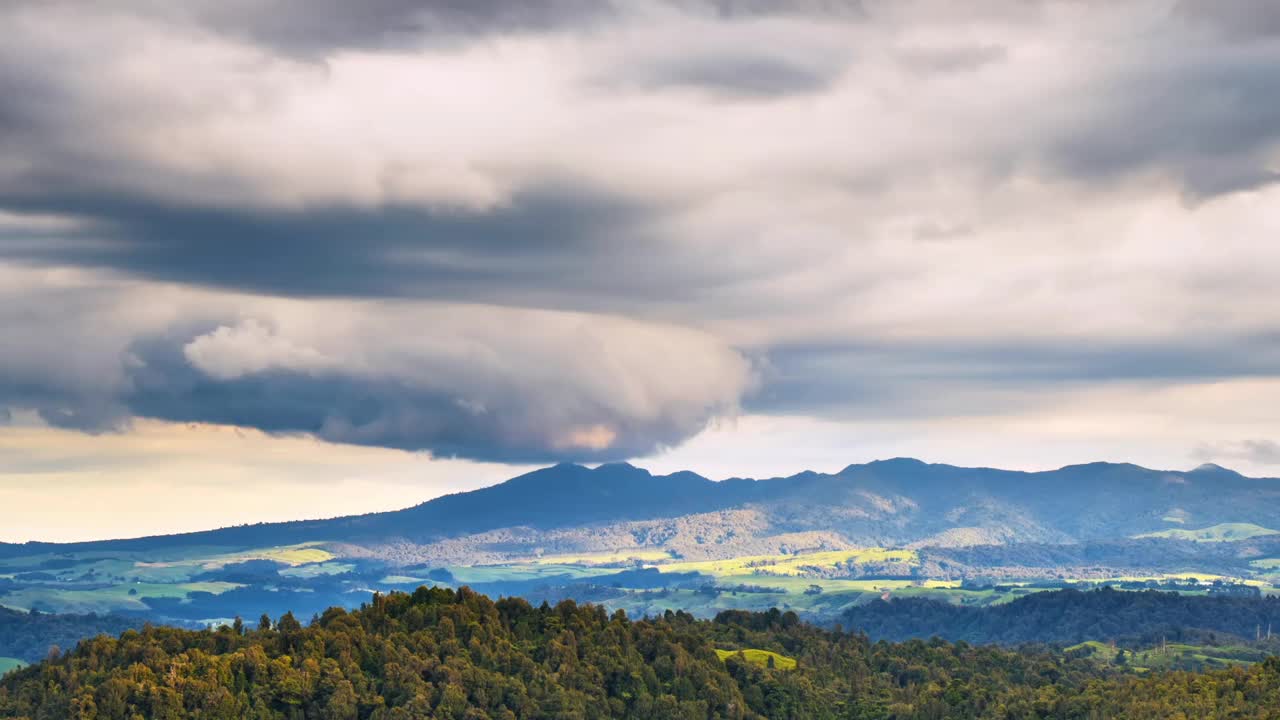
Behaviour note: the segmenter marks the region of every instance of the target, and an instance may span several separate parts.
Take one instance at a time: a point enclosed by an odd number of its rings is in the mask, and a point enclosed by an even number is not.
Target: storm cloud
[[[55,427],[126,434],[135,418],[213,423],[497,461],[610,460],[653,454],[739,413],[857,418],[1019,413],[1060,400],[1062,392],[1142,384],[1168,387],[1276,379],[1280,308],[1270,301],[1280,269],[1280,39],[1268,3],[888,2],[508,2],[190,3],[10,3],[0,13],[10,33],[0,57],[0,334],[0,408],[34,412]]]

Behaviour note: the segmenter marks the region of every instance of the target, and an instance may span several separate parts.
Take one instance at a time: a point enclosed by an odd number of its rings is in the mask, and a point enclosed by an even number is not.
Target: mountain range
[[[1243,539],[1270,534],[1280,523],[1280,479],[1247,477],[1214,464],[1187,471],[1154,470],[1130,464],[1092,463],[1039,472],[959,467],[901,458],[851,465],[832,475],[808,471],[787,477],[713,481],[689,471],[660,476],[623,462],[591,468],[566,463],[540,469],[484,489],[443,496],[403,510],[329,519],[250,525],[177,535],[46,546],[51,550],[121,549],[205,545],[255,547],[315,542],[338,543],[353,555],[371,554],[405,562],[474,563],[548,553],[617,552],[657,547],[693,559],[862,547],[958,547],[1011,544],[1067,545],[1145,537],[1195,541],[1188,534],[1224,526]],[[30,554],[46,544],[0,545],[0,555]]]

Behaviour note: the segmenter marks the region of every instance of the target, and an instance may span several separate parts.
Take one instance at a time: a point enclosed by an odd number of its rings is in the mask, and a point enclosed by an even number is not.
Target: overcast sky
[[[400,507],[558,461],[628,461],[660,471],[689,468],[713,477],[778,475],[900,455],[959,464],[1041,469],[1102,459],[1181,469],[1212,460],[1254,475],[1280,475],[1280,4],[1263,0],[981,0],[965,3],[925,0],[487,0],[463,3],[215,0],[91,2],[5,2],[0,19],[0,389],[0,540],[93,538]]]

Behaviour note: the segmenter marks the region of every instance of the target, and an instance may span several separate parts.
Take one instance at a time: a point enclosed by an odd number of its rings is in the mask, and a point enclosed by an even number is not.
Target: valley
[[[41,543],[0,546],[0,605],[22,611],[113,614],[193,626],[292,611],[307,618],[332,606],[355,607],[372,592],[411,591],[422,585],[473,588],[492,595],[517,595],[539,602],[575,598],[645,616],[679,609],[707,618],[722,610],[782,608],[819,622],[830,621],[849,608],[879,599],[928,598],[966,607],[1001,604],[1032,593],[1061,588],[1163,589],[1191,595],[1280,595],[1280,527],[1280,481],[1245,478],[1218,468],[1176,473],[1102,463],[1037,474],[960,468],[899,459],[851,467],[836,475],[805,473],[786,478],[713,482],[688,472],[659,477],[629,465],[555,465],[479,491],[443,497],[403,511],[336,519],[237,527],[182,535],[61,545]]]

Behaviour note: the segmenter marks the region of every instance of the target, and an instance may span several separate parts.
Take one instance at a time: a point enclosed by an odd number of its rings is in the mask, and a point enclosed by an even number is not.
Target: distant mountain
[[[331,519],[251,525],[170,536],[61,545],[26,544],[0,547],[0,556],[30,554],[33,550],[140,549],[193,545],[257,547],[319,541],[345,544],[384,556],[392,546],[400,559],[483,559],[542,552],[586,552],[660,547],[691,558],[860,546],[954,547],[1022,543],[1055,545],[1124,539],[1176,530],[1251,526],[1255,536],[1280,527],[1280,480],[1250,478],[1214,465],[1187,471],[1153,470],[1130,464],[1092,463],[1043,472],[1023,472],[933,464],[902,458],[849,466],[834,475],[811,472],[767,480],[735,479],[715,482],[689,471],[659,476],[623,462],[592,469],[570,463],[543,468],[484,489],[445,496],[403,510]]]

